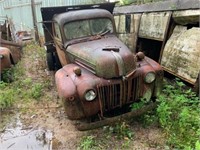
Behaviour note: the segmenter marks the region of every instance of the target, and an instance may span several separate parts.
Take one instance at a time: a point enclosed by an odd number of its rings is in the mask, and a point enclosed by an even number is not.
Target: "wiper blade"
[[[112,30],[108,29],[103,32],[98,35],[103,36],[111,31]]]

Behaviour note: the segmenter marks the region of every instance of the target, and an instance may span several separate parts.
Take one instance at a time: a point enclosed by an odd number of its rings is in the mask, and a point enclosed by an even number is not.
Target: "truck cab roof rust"
[[[47,53],[57,54],[62,66],[62,68],[57,71],[55,75],[56,85],[60,98],[63,100],[65,109],[67,114],[70,119],[79,119],[92,116],[98,114],[103,117],[105,113],[112,110],[137,101],[141,98],[146,99],[149,103],[151,98],[159,95],[162,87],[163,72],[161,66],[157,63],[149,58],[145,57],[142,53],[134,54],[129,50],[125,44],[121,42],[115,34],[115,25],[113,16],[109,10],[93,8],[92,9],[76,10],[68,12],[63,12],[59,14],[55,14],[51,22],[52,23],[53,45],[55,45],[55,52],[53,53],[47,50]]]

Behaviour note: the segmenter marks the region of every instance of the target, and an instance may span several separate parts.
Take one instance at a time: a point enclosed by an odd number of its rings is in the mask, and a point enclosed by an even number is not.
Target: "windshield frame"
[[[102,36],[106,34],[114,34],[115,32],[115,24],[114,24],[112,19],[108,17],[99,17],[97,18],[90,18],[86,19],[76,20],[70,22],[66,22],[63,26],[63,30],[64,36],[67,42],[68,41],[74,40],[78,39],[81,39],[94,36],[98,36],[98,35]],[[67,33],[70,32],[66,29],[66,25],[75,23],[76,21],[78,25],[80,22],[87,23],[88,29],[89,33],[82,36],[80,36],[69,38],[67,37]],[[105,28],[105,30],[101,30],[101,32],[95,33],[94,32],[94,27],[92,30],[91,23],[92,21],[96,22],[97,20],[100,21],[107,20],[107,25],[101,26]],[[110,28],[110,29],[108,28],[109,26]],[[74,29],[75,33],[77,30],[75,31]]]

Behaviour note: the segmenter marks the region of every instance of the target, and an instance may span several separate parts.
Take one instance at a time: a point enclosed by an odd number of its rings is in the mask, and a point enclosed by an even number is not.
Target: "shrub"
[[[184,149],[182,148],[190,147],[194,148],[195,147],[195,143],[199,140],[200,133],[200,129],[199,127],[200,123],[200,119],[199,114],[200,114],[199,103],[199,98],[195,96],[197,95],[191,91],[191,89],[187,90],[183,82],[176,80],[176,85],[174,86],[170,85],[166,85],[164,91],[163,89],[164,94],[159,97],[159,101],[160,103],[157,109],[157,113],[159,120],[160,124],[164,129],[165,132],[168,139],[168,144],[172,147],[179,148]]]

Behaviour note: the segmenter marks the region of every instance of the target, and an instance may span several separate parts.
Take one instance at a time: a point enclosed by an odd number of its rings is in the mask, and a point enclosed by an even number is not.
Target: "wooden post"
[[[35,39],[38,44],[39,42],[40,47],[41,45],[38,32],[37,21],[36,17],[35,4],[34,0],[31,0],[31,6],[32,12],[33,22],[35,35]]]

